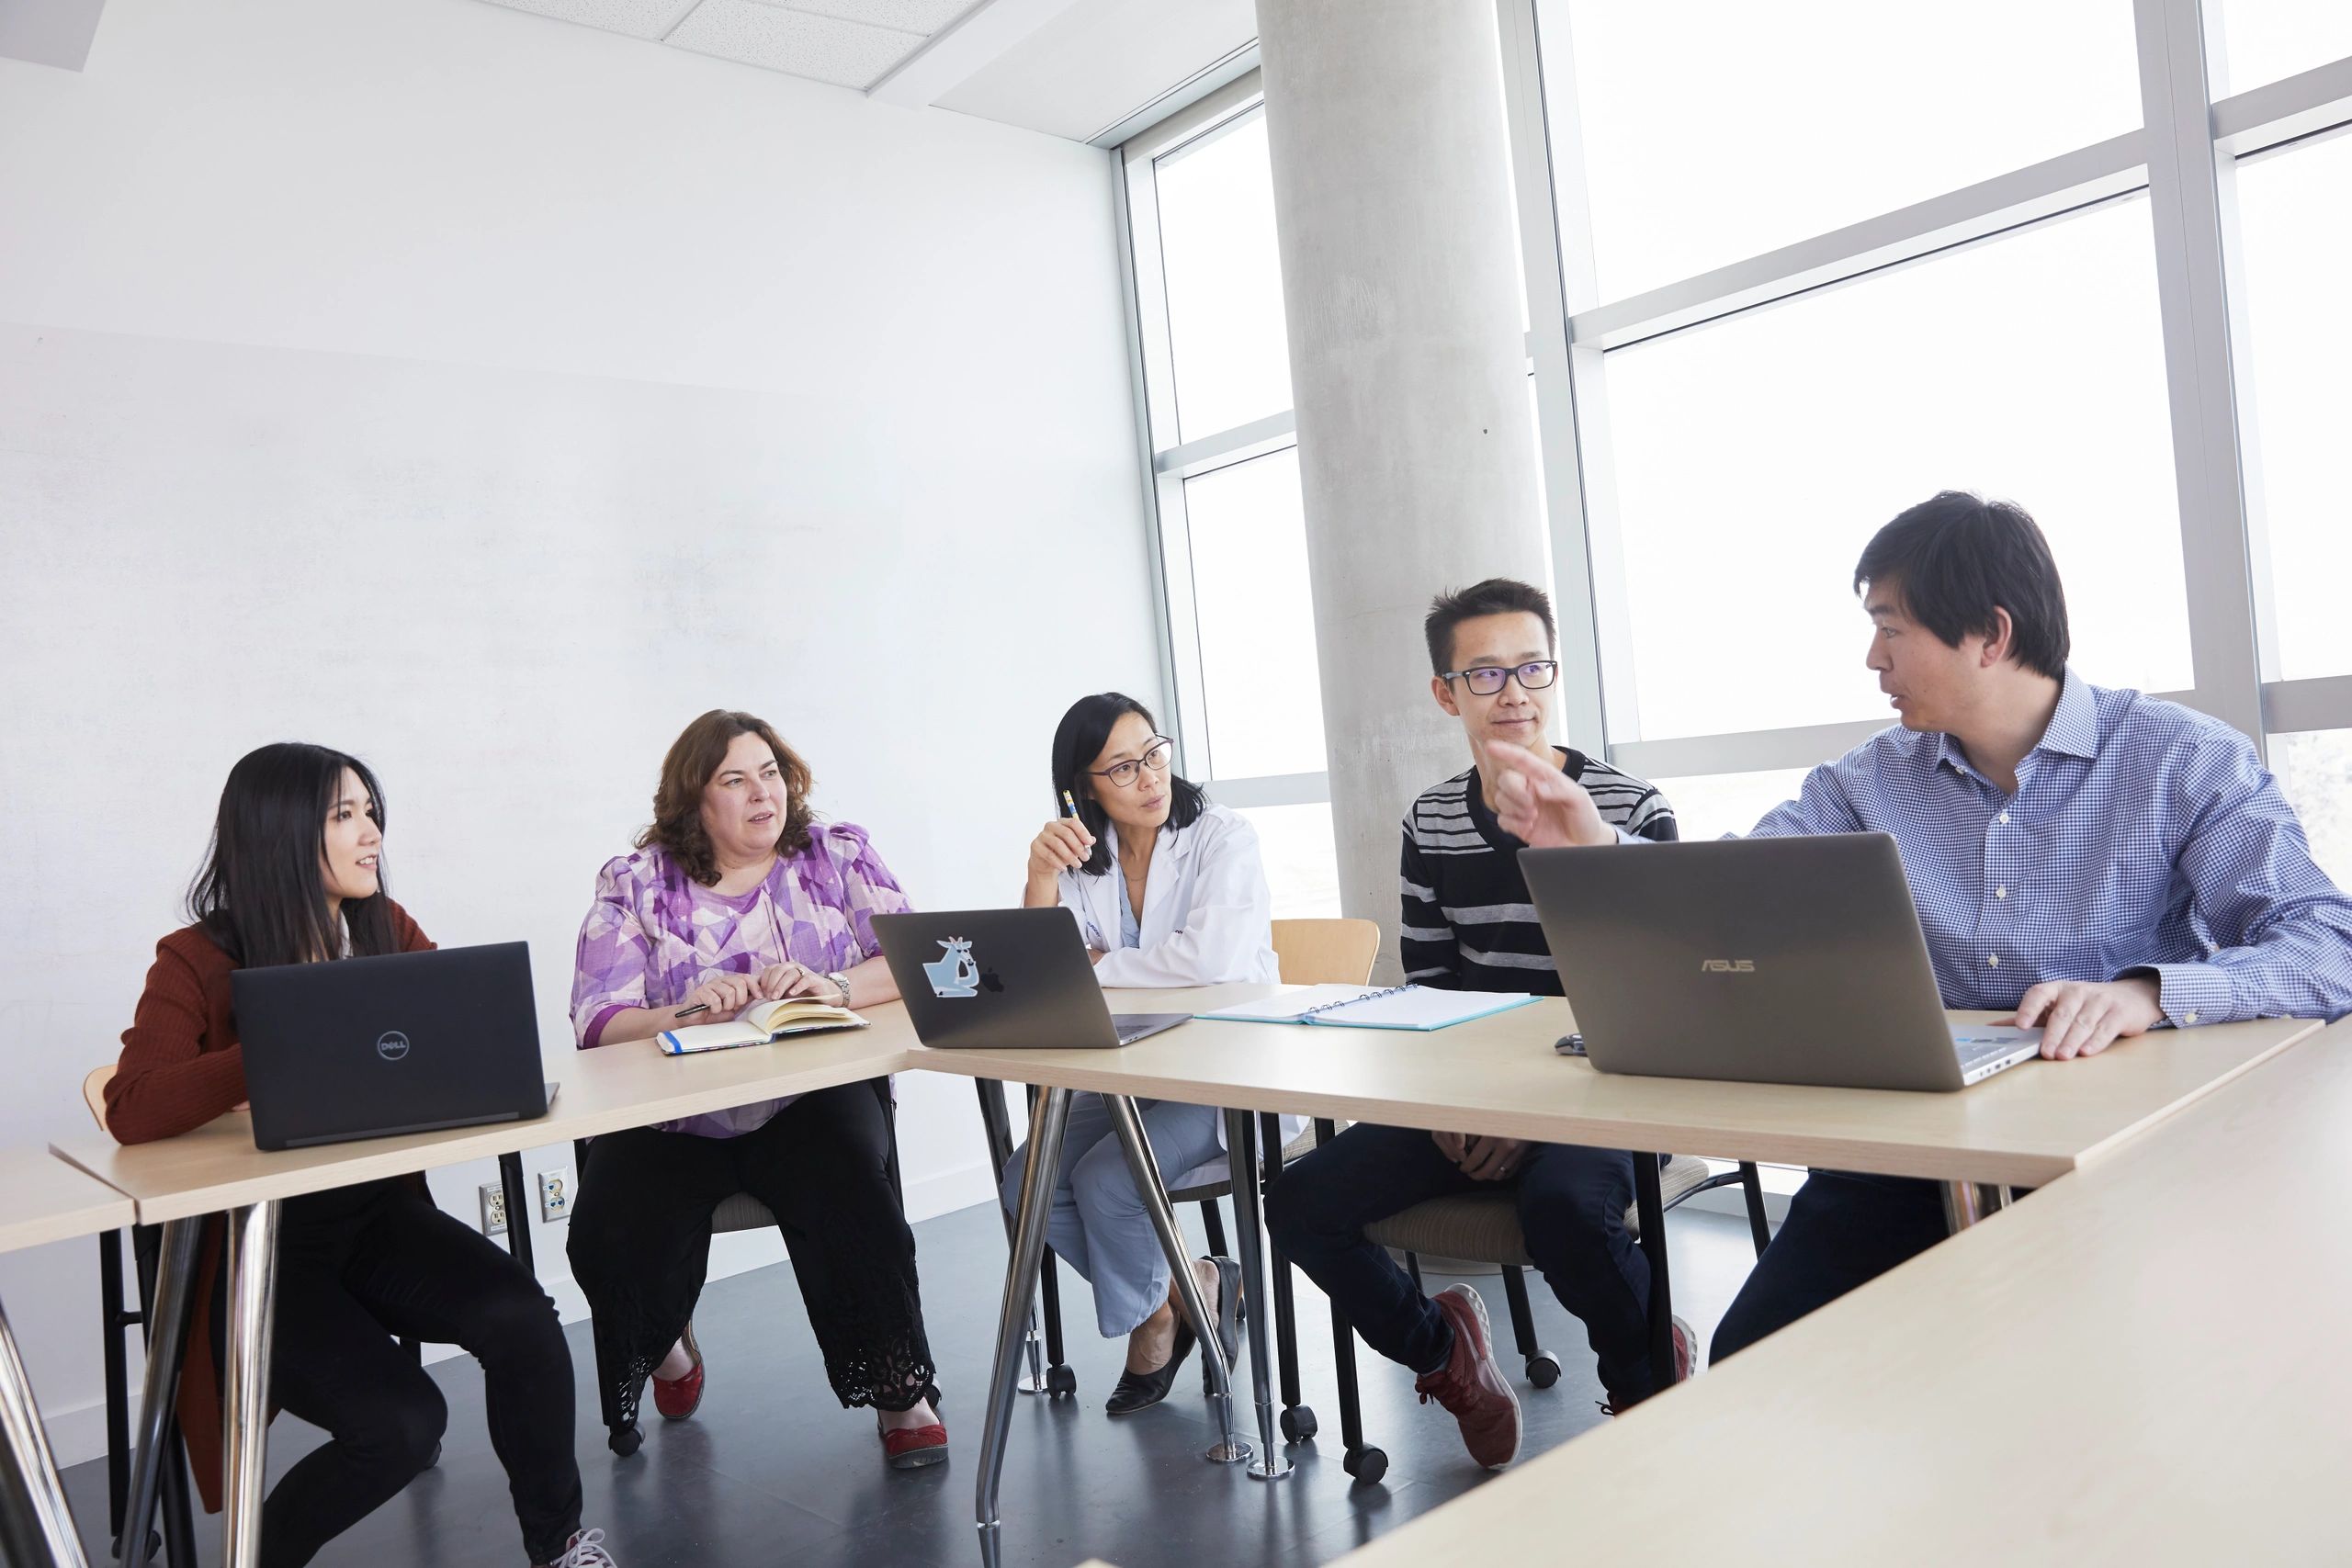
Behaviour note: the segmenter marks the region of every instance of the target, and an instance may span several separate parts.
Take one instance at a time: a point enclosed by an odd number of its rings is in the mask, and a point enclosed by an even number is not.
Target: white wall
[[[597,866],[644,820],[660,752],[688,716],[719,704],[766,715],[811,759],[821,807],[865,825],[920,905],[1002,903],[1050,797],[1041,774],[1052,720],[1078,691],[1159,683],[1105,154],[962,117],[869,105],[854,95],[462,0],[112,0],[83,73],[0,61],[0,854],[17,890],[0,908],[0,1144],[85,1133],[77,1080],[115,1054],[155,938],[172,927],[227,766],[254,744],[302,737],[359,751],[384,777],[392,889],[441,943],[529,939],[552,1077],[561,1077],[571,947]],[[0,1287],[66,1461],[99,1451],[95,1249],[86,1240],[0,1259]],[[970,1089],[920,1076],[901,1082],[903,1166],[918,1218],[987,1196]],[[436,1177],[445,1206],[469,1218],[488,1163]],[[574,1311],[559,1229],[540,1231],[541,1274]],[[723,1269],[777,1255],[744,1237],[726,1247]]]

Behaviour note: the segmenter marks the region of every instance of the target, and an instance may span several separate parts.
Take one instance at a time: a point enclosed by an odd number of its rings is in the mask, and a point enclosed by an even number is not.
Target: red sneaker
[[[942,1462],[948,1458],[948,1438],[944,1423],[934,1423],[915,1427],[883,1430],[881,1436],[888,1465],[895,1470],[910,1470]]]
[[[1456,1417],[1466,1449],[1477,1464],[1498,1471],[1517,1459],[1521,1441],[1521,1417],[1517,1399],[1494,1357],[1487,1309],[1475,1289],[1459,1283],[1440,1293],[1433,1301],[1453,1329],[1454,1343],[1447,1365],[1417,1380],[1416,1390],[1425,1403],[1433,1398]]]
[[[1687,1322],[1676,1314],[1671,1320],[1675,1367],[1674,1382],[1689,1382],[1697,1369],[1698,1356],[1695,1335]],[[1600,1406],[1604,1414],[1614,1416],[1624,1412],[1641,1400],[1622,1397],[1612,1393]]]
[[[656,1376],[651,1378],[654,1403],[658,1412],[665,1420],[683,1421],[696,1414],[704,1392],[706,1373],[704,1361],[689,1324],[681,1340],[692,1358],[692,1367],[685,1376],[675,1380],[665,1380]]]

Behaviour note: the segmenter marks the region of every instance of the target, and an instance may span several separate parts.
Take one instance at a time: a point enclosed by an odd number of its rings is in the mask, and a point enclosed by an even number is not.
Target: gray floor
[[[787,1265],[724,1280],[707,1290],[696,1320],[711,1378],[704,1406],[691,1423],[650,1421],[640,1454],[615,1461],[595,1424],[587,1325],[570,1329],[582,1411],[580,1450],[590,1522],[604,1527],[624,1568],[790,1562],[796,1568],[973,1568],[977,1429],[1005,1258],[1001,1223],[988,1208],[973,1208],[917,1225],[929,1324],[955,1449],[950,1463],[909,1474],[886,1471],[869,1414],[843,1412],[831,1401]],[[1304,1396],[1325,1428],[1317,1440],[1289,1449],[1296,1472],[1280,1483],[1256,1483],[1197,1458],[1215,1435],[1192,1372],[1165,1404],[1115,1422],[1100,1410],[1121,1366],[1121,1347],[1095,1336],[1086,1285],[1062,1270],[1076,1399],[1019,1402],[1002,1486],[1004,1564],[1065,1568],[1097,1555],[1127,1568],[1319,1564],[1480,1483],[1448,1416],[1416,1401],[1405,1371],[1359,1351],[1367,1437],[1391,1461],[1381,1485],[1357,1486],[1342,1471],[1327,1307],[1299,1277]],[[444,1568],[512,1568],[524,1561],[500,1469],[487,1441],[478,1368],[458,1357],[434,1367],[451,1410],[442,1464],[329,1548],[321,1564],[424,1563]],[[1562,1443],[1606,1420],[1580,1328],[1533,1280],[1539,1337],[1566,1369],[1554,1388],[1537,1392],[1520,1380],[1529,1455]],[[1669,1224],[1676,1309],[1707,1336],[1753,1259],[1744,1221],[1680,1210]],[[67,1472],[67,1484],[95,1561],[104,1554],[105,1467],[95,1461]],[[320,1439],[314,1429],[284,1416],[271,1429],[273,1475]],[[1517,1372],[1499,1280],[1473,1280],[1487,1298],[1508,1368]],[[202,1562],[218,1562],[216,1521],[198,1516]]]

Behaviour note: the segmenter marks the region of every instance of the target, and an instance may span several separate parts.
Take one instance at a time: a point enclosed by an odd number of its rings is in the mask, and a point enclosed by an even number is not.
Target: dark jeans
[[[1751,1345],[1943,1240],[1949,1232],[1939,1187],[1931,1181],[1815,1170],[1792,1200],[1788,1215],[1724,1317],[1712,1342],[1711,1359],[1718,1360]]]
[[[642,1128],[598,1137],[590,1145],[568,1239],[568,1258],[592,1308],[601,1368],[618,1380],[613,1414],[632,1424],[646,1372],[662,1359],[689,1322],[706,1276],[714,1208],[732,1194],[749,1193],[775,1213],[834,1392],[842,1404],[901,1411],[937,1393],[923,1325],[913,1238],[889,1176],[890,1132],[883,1082],[851,1083],[800,1097],[759,1129],[728,1139]]]
[[[560,1555],[582,1521],[582,1483],[574,1455],[574,1382],[569,1350],[553,1304],[533,1276],[509,1255],[405,1185],[390,1181],[287,1202],[277,1263],[271,1392],[276,1404],[330,1433],[330,1440],[297,1462],[268,1495],[263,1510],[261,1562],[267,1568],[295,1568],[398,1493],[431,1462],[447,1421],[447,1405],[435,1382],[396,1341],[399,1337],[462,1347],[482,1364],[489,1434],[507,1477],[529,1561],[545,1563]]]
[[[1564,1306],[1584,1322],[1605,1389],[1622,1404],[1647,1395],[1654,1382],[1647,1353],[1648,1266],[1623,1220],[1634,1193],[1631,1155],[1558,1144],[1531,1145],[1521,1171],[1505,1182],[1475,1181],[1444,1157],[1428,1132],[1359,1123],[1284,1171],[1267,1195],[1266,1224],[1276,1245],[1340,1308],[1370,1348],[1419,1373],[1441,1368],[1450,1353],[1453,1336],[1444,1318],[1385,1250],[1365,1238],[1363,1227],[1433,1197],[1480,1191],[1513,1193],[1528,1252]]]

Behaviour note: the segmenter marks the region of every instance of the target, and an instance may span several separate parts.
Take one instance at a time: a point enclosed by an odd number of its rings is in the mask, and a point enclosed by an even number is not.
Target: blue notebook
[[[1444,990],[1410,984],[1387,989],[1329,984],[1198,1015],[1203,1020],[1287,1023],[1430,1032],[1528,1005],[1536,999],[1532,994]]]

